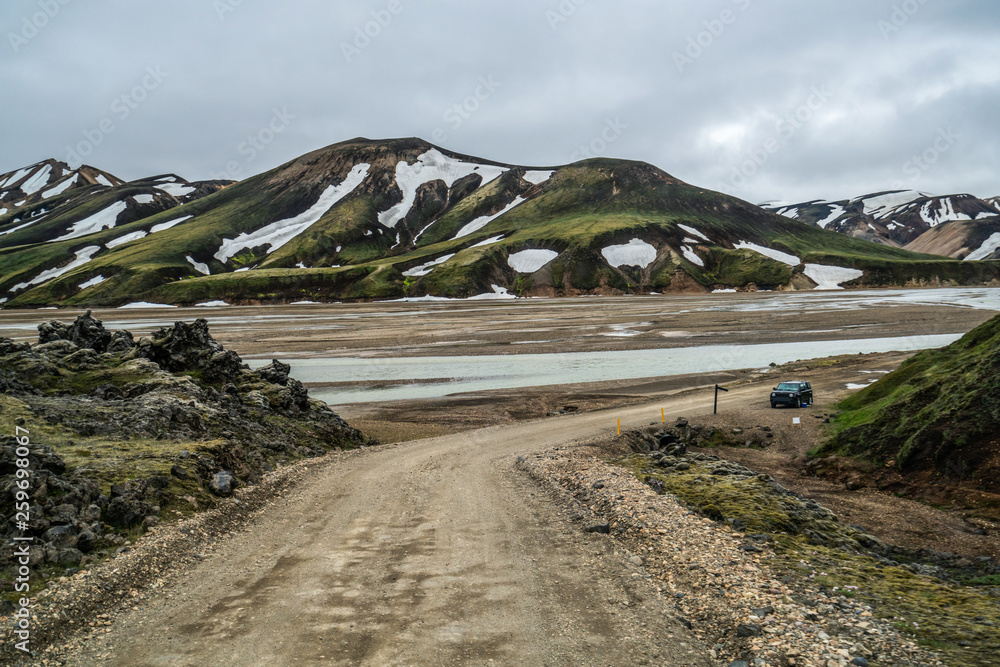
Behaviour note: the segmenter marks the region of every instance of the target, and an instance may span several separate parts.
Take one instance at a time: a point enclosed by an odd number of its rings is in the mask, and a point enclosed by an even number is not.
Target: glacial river
[[[958,339],[958,334],[732,346],[716,345],[662,349],[570,353],[431,357],[283,359],[292,366],[292,376],[309,383],[355,382],[370,383],[365,388],[321,387],[310,389],[310,395],[332,405],[441,397],[449,394],[524,387],[665,376],[751,368],[844,354],[917,350],[944,346]],[[400,380],[415,381],[409,384],[370,384]],[[265,360],[252,360],[250,365],[257,367],[265,364]]]

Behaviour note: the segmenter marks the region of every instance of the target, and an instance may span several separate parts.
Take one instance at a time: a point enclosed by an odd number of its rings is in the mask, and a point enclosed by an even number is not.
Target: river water
[[[442,397],[450,394],[522,387],[653,377],[752,368],[843,354],[917,350],[944,346],[958,339],[958,334],[732,346],[716,345],[662,349],[567,353],[430,357],[285,359],[292,367],[292,376],[309,383],[367,383],[366,387],[319,387],[310,390],[310,395],[333,405]],[[378,382],[415,381],[409,384],[378,384]],[[264,360],[253,360],[250,365],[258,367],[264,364]]]

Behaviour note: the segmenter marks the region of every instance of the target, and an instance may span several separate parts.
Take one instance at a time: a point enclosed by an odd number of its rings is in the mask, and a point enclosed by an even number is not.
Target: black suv
[[[804,404],[813,404],[813,393],[809,382],[801,381],[792,381],[790,382],[781,382],[770,395],[770,404],[773,409],[778,405],[782,404],[797,408]]]

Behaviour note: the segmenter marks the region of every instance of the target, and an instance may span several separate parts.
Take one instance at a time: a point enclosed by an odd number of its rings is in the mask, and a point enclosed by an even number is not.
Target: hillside
[[[921,352],[906,362],[897,370],[847,399],[840,405],[843,411],[833,421],[834,434],[820,450],[820,454],[836,453],[864,458],[886,470],[904,475],[903,485],[948,487],[959,485],[965,497],[1000,509],[1000,406],[996,398],[1000,390],[1000,319],[999,315],[945,348]]]
[[[770,213],[741,200],[686,184],[650,164],[598,158],[559,167],[532,168],[502,164],[446,151],[416,138],[381,141],[356,139],[315,151],[270,171],[190,201],[166,202],[155,180],[121,185],[71,210],[58,208],[17,232],[4,218],[10,233],[0,237],[0,300],[8,306],[73,305],[114,306],[137,301],[186,304],[217,300],[243,303],[434,296],[445,297],[708,291],[720,289],[801,289],[899,285],[988,284],[1000,278],[1000,264],[964,263],[869,243]],[[161,206],[161,210],[129,218],[134,205]]]
[[[928,230],[906,246],[908,251],[936,254],[969,261],[1000,258],[1000,215],[968,221],[951,221]]]
[[[937,196],[915,191],[901,190],[875,193],[848,200],[832,201],[816,200],[795,204],[780,202],[764,203],[763,207],[784,216],[853,237],[893,246],[914,249],[914,243],[924,234],[940,225],[954,221],[979,221],[997,217],[1000,210],[1000,198],[984,200],[967,194]],[[929,241],[918,247],[930,247],[920,252],[949,256],[953,255]]]

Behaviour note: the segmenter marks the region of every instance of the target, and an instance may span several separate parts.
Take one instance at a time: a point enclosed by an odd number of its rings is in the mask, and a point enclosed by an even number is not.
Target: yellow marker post
[[[665,417],[664,408],[661,407],[661,422],[664,423],[665,423]]]
[[[620,437],[621,432],[620,419],[620,418],[617,421],[617,433]]]

